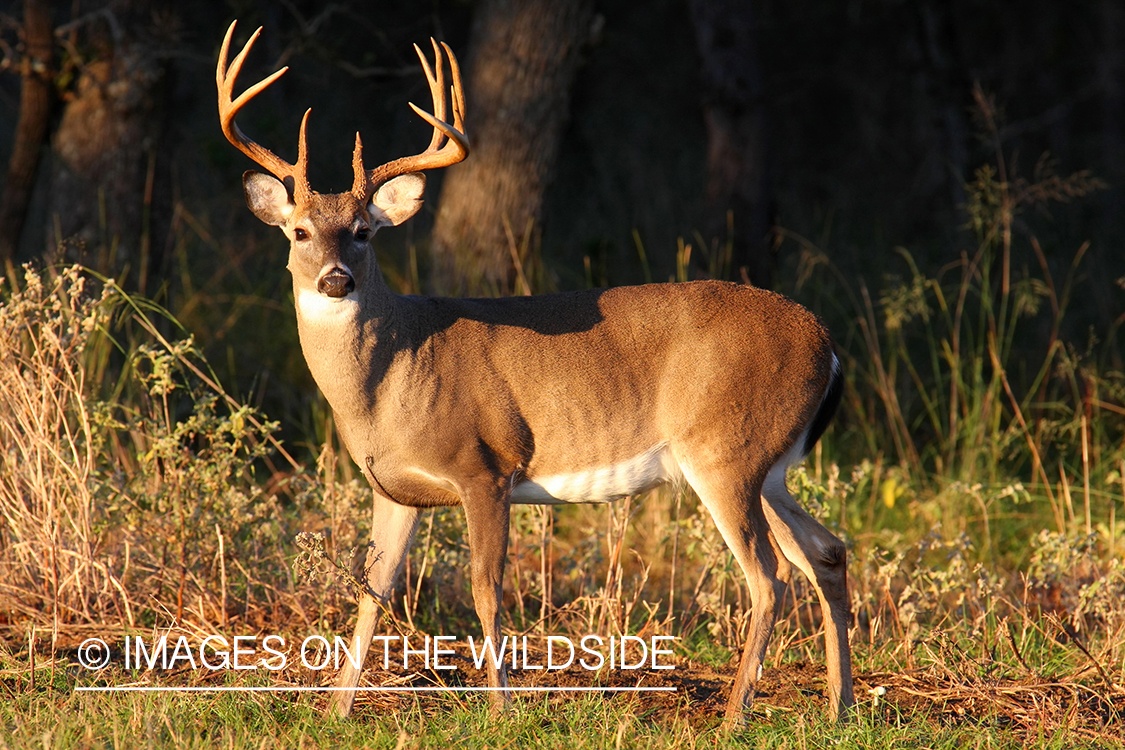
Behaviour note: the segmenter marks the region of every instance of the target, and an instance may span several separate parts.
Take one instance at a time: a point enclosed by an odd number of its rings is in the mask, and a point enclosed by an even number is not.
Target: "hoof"
[[[332,716],[342,718],[347,718],[351,712],[354,698],[354,694],[347,694],[339,692],[334,692],[322,712],[326,716]]]

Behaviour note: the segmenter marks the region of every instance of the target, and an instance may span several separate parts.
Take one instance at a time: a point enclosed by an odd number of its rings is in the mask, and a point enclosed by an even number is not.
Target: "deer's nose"
[[[333,298],[341,298],[355,290],[354,278],[348,272],[336,266],[318,280],[317,288],[320,293]]]

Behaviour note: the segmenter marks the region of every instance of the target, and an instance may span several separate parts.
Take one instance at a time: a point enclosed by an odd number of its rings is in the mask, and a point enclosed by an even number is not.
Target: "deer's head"
[[[297,163],[290,164],[247,137],[234,122],[236,114],[248,102],[288,70],[284,67],[232,100],[233,88],[245,58],[262,30],[258,29],[227,68],[227,58],[236,21],[228,29],[219,57],[216,74],[221,127],[229,142],[269,172],[247,171],[243,178],[246,201],[252,212],[265,223],[280,227],[290,241],[289,268],[303,294],[314,292],[327,300],[345,300],[375,272],[369,239],[380,227],[399,225],[419,210],[426,181],[420,170],[445,167],[465,159],[469,149],[463,126],[464,102],[458,62],[446,44],[433,42],[435,65],[432,69],[420,49],[415,45],[430,87],[434,110],[433,116],[410,103],[413,110],[435,129],[429,147],[420,154],[398,159],[371,170],[364,169],[361,140],[357,132],[353,154],[354,181],[350,192],[323,195],[310,189],[307,178],[306,111],[300,127]],[[446,110],[442,48],[449,57],[453,80],[451,88],[452,125],[445,122]]]

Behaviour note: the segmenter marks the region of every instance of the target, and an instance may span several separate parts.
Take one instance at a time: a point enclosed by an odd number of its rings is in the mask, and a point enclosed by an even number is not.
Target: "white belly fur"
[[[515,486],[511,494],[511,502],[518,504],[555,504],[593,502],[607,502],[647,490],[673,479],[677,473],[669,468],[670,459],[666,445],[658,445],[641,454],[617,463],[576,471],[571,473],[540,476],[529,476]]]

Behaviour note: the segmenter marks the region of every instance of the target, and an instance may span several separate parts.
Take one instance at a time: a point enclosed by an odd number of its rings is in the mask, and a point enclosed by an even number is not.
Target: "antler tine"
[[[430,87],[435,114],[429,114],[412,103],[408,104],[416,114],[434,128],[434,133],[426,150],[414,156],[397,159],[371,170],[367,170],[361,181],[362,155],[358,138],[353,160],[356,193],[362,181],[366,186],[366,199],[370,197],[381,184],[399,175],[430,169],[446,167],[461,161],[469,154],[469,142],[464,130],[464,100],[459,67],[453,53],[445,43],[441,43],[441,49],[431,38],[434,47],[436,74],[419,48],[415,45]],[[446,122],[446,110],[444,86],[443,57],[440,50],[443,48],[448,56],[453,78],[450,95],[453,112],[453,126]]]
[[[228,67],[227,62],[230,44],[237,21],[233,21],[228,29],[222,45],[216,70],[216,78],[220,123],[225,136],[237,148],[262,167],[284,182],[288,179],[292,180],[291,188],[295,201],[303,201],[311,193],[307,181],[307,158],[306,135],[307,121],[310,110],[306,111],[302,120],[299,137],[297,164],[290,164],[246,136],[237,125],[234,118],[244,105],[284,74],[289,68],[284,67],[249,88],[232,101],[233,88],[244,61],[261,32],[261,26],[256,30]]]
[[[352,161],[354,178],[353,182],[352,193],[357,199],[365,202],[369,199],[371,194],[368,191],[368,184],[367,175],[364,169],[362,153],[362,144],[360,135],[357,131],[356,135]]]
[[[451,99],[453,108],[454,120],[453,127],[464,134],[463,118],[465,110],[465,104],[459,64],[456,58],[447,44],[443,41],[441,45],[445,50],[449,58],[453,81],[451,88]]]
[[[440,49],[436,41],[431,37],[431,42],[435,55],[436,76],[419,46],[415,43],[414,48],[421,63],[430,88],[434,111],[434,118],[445,121],[444,72],[444,64]],[[435,129],[427,151],[438,148],[441,144],[445,137],[440,130]]]

